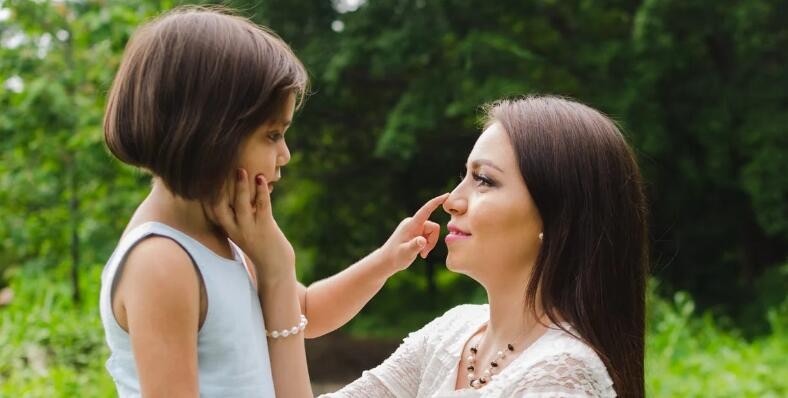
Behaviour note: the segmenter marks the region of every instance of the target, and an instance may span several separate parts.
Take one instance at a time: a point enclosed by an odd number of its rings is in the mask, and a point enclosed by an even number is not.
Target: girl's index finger
[[[238,172],[235,184],[234,213],[239,222],[248,218],[252,213],[251,206],[251,202],[248,184],[249,183],[248,174],[245,169],[240,168]]]
[[[412,221],[418,225],[424,224],[428,220],[430,216],[439,206],[443,204],[448,197],[449,193],[445,193],[430,200],[421,207],[413,216]]]

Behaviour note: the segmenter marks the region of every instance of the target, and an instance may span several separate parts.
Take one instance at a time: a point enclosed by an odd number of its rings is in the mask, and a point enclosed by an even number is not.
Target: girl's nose
[[[281,148],[277,157],[277,166],[282,166],[286,165],[289,161],[291,157],[291,155],[289,149],[287,145],[283,143]]]

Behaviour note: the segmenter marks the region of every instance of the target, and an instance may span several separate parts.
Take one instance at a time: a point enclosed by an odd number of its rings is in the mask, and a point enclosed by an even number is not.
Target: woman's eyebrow
[[[493,162],[489,160],[485,159],[476,159],[471,162],[472,169],[473,168],[477,168],[482,165],[485,165],[497,170],[503,173],[504,171]]]

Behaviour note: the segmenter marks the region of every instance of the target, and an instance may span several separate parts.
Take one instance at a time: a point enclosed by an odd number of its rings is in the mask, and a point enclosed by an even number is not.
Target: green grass
[[[115,395],[114,386],[104,367],[108,353],[105,344],[98,312],[98,296],[100,267],[91,267],[82,274],[83,302],[77,305],[70,300],[71,291],[64,274],[57,272],[46,273],[29,271],[19,272],[12,277],[11,284],[15,297],[11,305],[0,309],[0,397],[102,397]],[[788,301],[767,311],[771,333],[749,341],[743,338],[735,331],[721,329],[710,315],[698,315],[688,294],[678,293],[670,300],[659,298],[650,292],[646,367],[647,390],[652,397],[788,397],[788,340],[785,333],[788,322]]]
[[[71,299],[71,288],[67,283],[54,281],[66,280],[65,275],[19,272],[12,280],[11,286],[15,296],[10,306],[0,309],[0,397],[106,397],[116,395],[113,382],[103,367],[108,355],[98,311],[99,267],[91,267],[82,278],[83,302],[76,306]]]
[[[649,331],[647,337],[646,380],[648,396],[663,397],[788,397],[788,340],[785,333],[788,322],[788,300],[778,308],[771,309],[767,312],[771,333],[748,342],[735,331],[725,331],[718,327],[712,317],[707,314],[699,317],[695,313],[694,304],[687,294],[677,293],[671,302],[651,296],[649,307]]]

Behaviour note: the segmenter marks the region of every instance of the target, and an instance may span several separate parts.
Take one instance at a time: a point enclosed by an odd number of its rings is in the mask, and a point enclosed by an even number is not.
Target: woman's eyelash
[[[475,181],[477,181],[480,185],[484,186],[493,187],[495,186],[495,182],[491,179],[490,178],[480,174],[474,172],[472,175]]]
[[[277,141],[281,139],[283,136],[283,134],[279,133],[273,133],[268,135],[268,138],[273,141]]]

